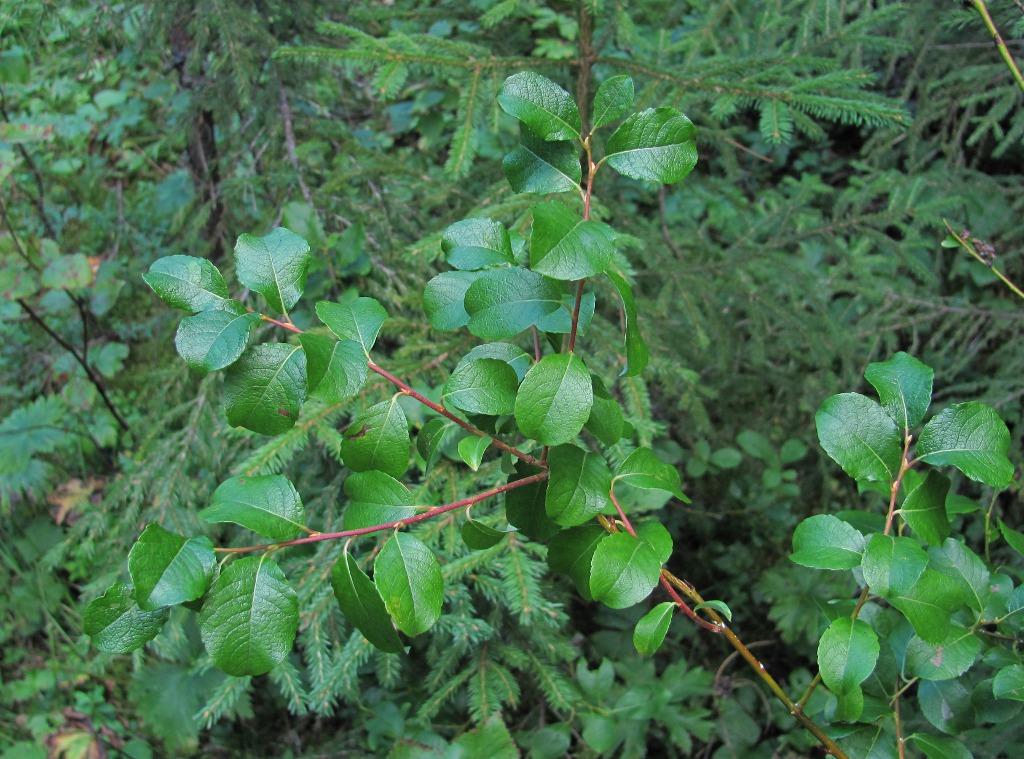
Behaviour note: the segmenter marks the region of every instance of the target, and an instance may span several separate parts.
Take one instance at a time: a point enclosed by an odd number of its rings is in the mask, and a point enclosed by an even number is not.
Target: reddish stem
[[[622,508],[614,494],[614,490],[613,489],[609,491],[609,496],[617,512],[624,527],[632,536],[637,537],[637,533],[632,526],[629,520],[626,516]]]
[[[330,533],[319,533],[306,537],[277,543],[231,548],[219,548],[213,549],[220,553],[241,553],[253,551],[275,549],[284,547],[359,536],[390,529],[399,529],[411,524],[430,519],[439,515],[471,505],[504,492],[543,480],[548,477],[548,472],[542,472],[488,490],[471,497],[437,507],[411,517],[369,527]]]
[[[263,314],[259,314],[260,319],[276,325],[297,334],[303,334],[303,331],[290,322],[286,322],[280,321]],[[254,311],[249,308],[250,313]]]
[[[715,633],[721,633],[724,627],[707,621],[699,616],[688,606],[663,573],[660,578],[661,583],[677,606],[682,610],[685,615],[698,624],[708,630]]]
[[[582,300],[586,279],[582,279],[578,282],[575,302],[572,314],[572,321],[568,347],[570,354],[574,351]]]

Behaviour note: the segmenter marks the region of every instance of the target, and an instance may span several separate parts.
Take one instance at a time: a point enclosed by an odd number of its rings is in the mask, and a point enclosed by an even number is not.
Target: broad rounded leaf
[[[364,352],[368,356],[387,317],[387,312],[377,300],[365,296],[343,304],[323,301],[317,303],[315,309],[319,318],[336,336],[343,340],[350,340],[359,344]]]
[[[521,131],[521,145],[505,156],[502,167],[511,188],[518,193],[531,193],[546,194],[579,190],[582,179],[582,170],[577,146],[570,142],[547,142],[524,125]]]
[[[213,578],[217,561],[212,544],[207,537],[189,538],[166,530],[156,523],[148,525],[130,551],[128,559],[128,569],[135,587],[134,596],[140,608],[149,611],[198,599],[206,592]]]
[[[817,655],[820,673],[823,681],[830,690],[837,694],[844,694],[859,686],[873,671],[879,654],[879,642],[873,629],[862,620],[853,620],[848,617],[840,617],[832,622],[819,641]]]
[[[794,553],[789,557],[793,562],[807,567],[836,570],[852,569],[861,563],[866,540],[863,535],[854,527],[832,515],[823,515],[811,516],[799,524],[794,532],[793,543]]]
[[[614,234],[608,225],[599,222],[582,219],[566,205],[558,201],[551,201],[533,206],[533,227],[530,245],[530,265],[533,270],[554,279],[567,281],[588,278],[604,271],[610,263],[615,253]]]
[[[916,733],[908,736],[907,741],[912,743],[927,759],[973,759],[973,754],[962,742],[961,738],[953,736],[924,734]]]
[[[666,563],[671,556],[673,549],[673,540],[668,530],[660,522],[648,521],[640,524],[635,527],[638,536],[649,544],[662,564]]]
[[[607,446],[615,445],[622,437],[625,423],[622,408],[618,402],[605,387],[600,378],[592,374],[592,381],[594,400],[590,415],[585,425],[586,429]]]
[[[582,121],[578,108],[569,93],[549,79],[532,71],[524,71],[509,77],[504,83],[497,96],[498,103],[505,112],[517,118],[544,140],[574,140],[580,136]]]
[[[187,311],[196,312],[218,307],[228,300],[228,290],[224,279],[219,270],[209,260],[183,255],[162,257],[154,262],[143,279],[165,303],[171,307]]]
[[[641,373],[647,365],[649,360],[649,350],[639,328],[637,321],[637,309],[632,291],[626,279],[618,272],[609,270],[604,272],[619,294],[622,302],[625,319],[625,330],[624,343],[626,360],[620,376],[635,376]]]
[[[977,613],[981,613],[985,607],[985,602],[990,590],[990,572],[983,560],[961,541],[948,537],[941,547],[931,547],[928,552],[931,568],[953,580],[960,590],[961,599]]]
[[[264,555],[242,558],[233,562],[221,572],[206,598],[199,616],[199,625],[203,643],[214,665],[230,676],[264,675],[279,664],[291,651],[298,625],[298,597],[275,561]]]
[[[1014,529],[1008,525],[1000,518],[998,522],[999,529],[1005,541],[1019,554],[1024,556],[1024,533]]]
[[[899,512],[909,527],[922,539],[930,545],[940,545],[950,534],[951,528],[945,505],[950,483],[946,477],[936,470],[931,469],[921,484],[909,491],[900,507]]]
[[[404,646],[388,614],[380,594],[376,587],[351,555],[345,553],[336,563],[332,571],[331,582],[335,597],[344,616],[373,645],[383,651],[390,653],[402,653]]]
[[[668,631],[676,605],[672,602],[663,602],[656,606],[637,622],[633,636],[633,643],[638,653],[648,656],[653,655],[661,646]]]
[[[951,613],[962,605],[963,599],[960,591],[955,581],[931,569],[925,569],[915,584],[908,590],[887,599],[892,606],[901,611],[913,627],[917,636],[930,643],[940,643],[949,632]]]
[[[251,330],[260,320],[258,314],[245,312],[243,307],[240,314],[234,310],[212,309],[182,319],[175,337],[175,345],[178,352],[190,367],[205,374],[209,372],[225,368],[235,362],[245,350]]]
[[[49,261],[40,275],[40,283],[42,287],[57,290],[66,290],[87,287],[93,282],[93,271],[88,259],[84,254],[80,253],[61,255]]]
[[[282,343],[269,343],[252,347],[227,369],[223,395],[228,424],[266,435],[275,435],[290,429],[296,422],[306,394],[306,360],[304,352],[298,347]]]
[[[969,402],[950,406],[927,423],[921,432],[916,448],[916,454],[921,460],[933,465],[953,465],[971,479],[996,488],[1004,488],[1010,483],[1014,469],[1006,454],[1010,444],[1010,434],[1005,424],[993,408],[978,402]]]
[[[480,437],[471,435],[460,440],[458,444],[458,452],[463,461],[474,471],[478,470],[486,451],[489,447],[492,441],[490,437]]]
[[[494,358],[481,358],[468,362],[460,363],[445,384],[442,393],[442,402],[446,407],[459,409],[468,413],[490,415],[494,416],[512,413],[515,407],[516,393],[519,382],[516,372],[507,362]]]
[[[140,648],[159,633],[169,617],[169,609],[165,608],[144,612],[135,602],[132,587],[122,584],[115,584],[106,590],[103,595],[89,603],[83,616],[83,630],[91,639],[96,648],[107,653],[125,654]]]
[[[913,588],[928,564],[928,556],[915,540],[909,538],[888,536],[876,533],[870,537],[865,548],[861,566],[865,582],[869,585],[873,592],[884,598],[888,598],[905,594]]]
[[[233,522],[273,541],[286,541],[294,538],[302,531],[305,521],[305,512],[299,495],[290,481],[281,475],[235,477],[224,482],[215,490],[210,505],[199,512],[200,519],[213,523]]]
[[[470,350],[468,354],[460,360],[455,369],[456,372],[465,365],[478,359],[485,358],[497,359],[505,362],[511,366],[517,375],[517,384],[522,381],[532,364],[532,359],[527,353],[517,346],[509,343],[499,342],[479,345]]]
[[[456,223],[448,227],[442,235],[441,246],[447,261],[453,268],[463,270],[476,270],[499,265],[515,263],[508,231],[500,222],[485,218],[470,218]]]
[[[1024,666],[1017,664],[1002,669],[996,674],[992,688],[994,697],[1001,699],[1011,699],[1024,702]]]
[[[434,277],[426,285],[423,296],[424,311],[432,327],[442,331],[451,331],[467,325],[471,317],[465,308],[465,299],[468,289],[482,274],[475,272],[453,271],[442,273]]]
[[[505,492],[505,511],[508,522],[513,525],[524,535],[537,541],[547,541],[559,532],[560,527],[547,517],[545,508],[547,480],[541,480]],[[517,473],[510,476],[508,482],[511,483],[536,473],[541,470],[523,465],[517,465]]]
[[[502,541],[510,532],[515,532],[514,528],[506,530],[500,530],[473,519],[468,519],[462,524],[461,533],[463,540],[470,549],[477,550],[482,550],[493,547]]]
[[[650,448],[640,447],[635,450],[622,462],[614,476],[614,482],[621,482],[643,489],[655,489],[667,492],[687,503],[691,500],[682,492],[679,474],[675,467],[660,460]]]
[[[549,475],[545,506],[547,516],[562,527],[571,527],[585,523],[602,511],[607,502],[612,481],[610,471],[603,457],[597,453],[585,451],[574,445],[566,444],[551,448],[548,455]]]
[[[599,543],[594,553],[590,583],[591,591],[594,599],[616,609],[626,608],[635,604],[647,597],[660,580],[661,564],[654,550],[647,542],[624,532],[618,532],[610,535]]]
[[[607,141],[605,161],[619,172],[634,179],[655,181],[667,184],[679,182],[689,174],[697,163],[697,152],[695,143],[696,129],[689,119],[672,107],[660,107],[636,113],[620,125]]]
[[[530,369],[519,389],[514,410],[516,422],[523,433],[544,445],[559,445],[574,439],[582,429],[590,414],[593,401],[593,393],[590,375],[582,361],[573,354],[548,355]]]
[[[396,396],[370,407],[360,414],[346,430],[340,448],[341,457],[347,466],[354,471],[379,470],[397,478],[403,474],[409,467],[411,441],[407,419]]]
[[[485,272],[469,285],[465,293],[464,306],[469,316],[468,327],[470,332],[484,340],[502,340],[514,337],[537,322],[542,317],[558,309],[562,301],[562,291],[555,282],[535,272],[519,268],[502,268]]]
[[[597,129],[625,115],[632,106],[634,98],[634,85],[631,78],[624,75],[610,77],[600,85],[595,96],[593,107],[592,129]]]
[[[416,444],[417,450],[424,460],[424,474],[429,473],[440,455],[442,445],[447,435],[457,429],[462,430],[455,423],[446,419],[434,418],[426,422],[417,437]]]
[[[412,495],[406,486],[386,473],[379,471],[365,471],[351,474],[345,481],[343,488],[349,499],[343,514],[343,529],[348,530],[365,528],[397,521],[414,516],[416,512],[412,505]]]
[[[575,305],[575,294],[565,293],[563,297],[561,308],[538,319],[535,325],[538,330],[542,332],[560,334],[569,334],[572,329],[572,310]],[[577,336],[582,335],[586,333],[593,318],[596,306],[596,297],[592,290],[584,293],[580,303],[580,309],[577,324]]]
[[[948,680],[958,677],[972,667],[977,658],[980,648],[980,640],[972,631],[953,625],[945,639],[939,643],[929,643],[917,636],[913,637],[907,647],[906,654],[906,676],[919,677],[924,680]]]
[[[880,405],[865,396],[854,393],[846,393],[828,397],[820,406],[815,416],[819,441],[826,452],[853,479],[891,481],[897,476],[902,456],[902,438],[896,424]]]
[[[408,534],[397,532],[389,538],[375,559],[374,568],[374,582],[382,597],[386,607],[400,629],[408,635],[415,636],[429,629],[440,615],[443,601],[443,579],[440,565],[432,552],[419,540]]]
[[[311,397],[317,398],[329,403],[337,403],[351,398],[361,390],[368,375],[368,367],[366,357],[360,345],[350,340],[339,341],[327,336],[306,332],[298,337],[306,355],[307,369],[307,389]]]
[[[869,364],[864,375],[876,390],[883,406],[901,430],[908,431],[920,423],[931,401],[934,372],[931,368],[914,358],[903,352],[898,352],[888,361]]]
[[[547,561],[552,573],[568,575],[573,581],[584,600],[594,600],[591,591],[591,576],[593,569],[593,557],[597,547],[609,534],[598,524],[589,524],[575,527],[558,532],[551,540],[548,551]]]
[[[279,313],[287,313],[302,296],[311,259],[308,243],[296,234],[279,226],[267,235],[260,237],[244,234],[238,238],[235,247],[236,277],[246,287],[262,295],[272,309]]]

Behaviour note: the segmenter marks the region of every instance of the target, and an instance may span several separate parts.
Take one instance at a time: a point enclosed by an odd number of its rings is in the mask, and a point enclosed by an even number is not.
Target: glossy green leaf
[[[874,593],[884,598],[902,595],[910,591],[923,573],[928,563],[928,556],[915,540],[909,538],[888,536],[876,533],[869,538],[865,548],[861,565],[864,579]]]
[[[445,384],[442,393],[442,401],[445,407],[459,409],[468,413],[491,415],[511,414],[514,410],[519,379],[514,369],[505,361],[494,358],[481,358],[468,362],[460,363]]]
[[[168,306],[186,311],[197,312],[219,307],[228,300],[228,290],[224,279],[219,270],[209,260],[183,255],[162,257],[154,262],[143,279]]]
[[[931,547],[928,552],[931,568],[953,580],[959,589],[962,600],[976,612],[980,613],[985,608],[985,600],[989,593],[990,572],[982,559],[961,541],[948,537],[941,547]]]
[[[469,218],[449,226],[442,235],[441,246],[447,261],[453,268],[463,270],[476,270],[499,265],[515,263],[508,231],[500,222],[485,218]]]
[[[443,601],[443,582],[441,568],[435,556],[421,541],[403,532],[397,532],[389,538],[375,559],[374,568],[374,582],[382,597],[387,610],[395,620],[400,630],[411,636],[418,635],[431,627],[440,615]]]
[[[950,483],[948,479],[934,468],[928,472],[923,482],[908,492],[900,508],[899,512],[907,524],[919,537],[930,545],[940,545],[950,534],[951,528],[945,505]]]
[[[1024,556],[1024,534],[1012,528],[999,518],[998,523],[1000,531],[1005,541],[1019,554]]]
[[[212,523],[235,523],[273,541],[283,541],[295,538],[303,529],[305,522],[305,512],[299,496],[291,482],[281,475],[235,477],[224,482],[215,490],[210,505],[199,512],[200,519]]]
[[[409,467],[411,441],[407,419],[396,396],[367,409],[358,416],[345,431],[340,453],[345,464],[354,471],[380,470],[396,478],[401,476]]]
[[[486,271],[470,284],[465,293],[464,307],[469,315],[468,328],[471,333],[485,340],[502,340],[514,337],[537,322],[542,317],[558,309],[562,301],[562,291],[555,282],[535,272],[519,268],[503,268]]]
[[[1024,666],[1017,664],[1002,669],[996,674],[992,688],[994,697],[1001,699],[1010,699],[1024,702]]]
[[[667,184],[679,182],[689,174],[697,163],[697,152],[695,143],[696,127],[682,114],[672,107],[660,107],[653,109],[648,109],[633,115],[620,125],[608,139],[605,159],[608,164],[624,175],[639,180],[651,180]]]
[[[591,593],[594,599],[616,609],[626,608],[635,604],[647,597],[660,580],[661,563],[654,550],[647,542],[624,532],[618,532],[610,535],[599,543],[594,553],[590,583]]]
[[[832,515],[814,515],[800,523],[795,530],[793,538],[793,554],[789,557],[793,562],[808,567],[835,570],[851,569],[861,564],[866,542],[864,536],[854,527]]]
[[[718,600],[706,600],[692,607],[694,612],[704,609],[709,609],[713,610],[723,617],[728,621],[732,621],[732,613],[730,608],[725,602]]]
[[[635,376],[640,374],[646,367],[649,361],[649,350],[639,329],[637,321],[637,310],[631,288],[625,278],[618,272],[609,270],[604,272],[619,294],[623,307],[623,312],[625,316],[625,333],[624,342],[626,362],[619,376]]]
[[[279,664],[291,651],[298,625],[298,606],[297,595],[276,563],[266,555],[237,559],[222,570],[206,598],[199,616],[199,625],[203,643],[214,665],[229,675],[238,677],[265,674]]]
[[[228,424],[266,435],[275,435],[290,429],[296,422],[306,395],[306,360],[304,352],[297,346],[281,343],[269,343],[251,347],[228,368],[225,377],[223,397]]]
[[[335,597],[344,616],[375,647],[387,653],[402,653],[404,646],[389,616],[382,598],[377,588],[365,573],[360,569],[356,560],[346,552],[339,559],[332,569],[331,582]]]
[[[829,689],[838,694],[847,693],[860,685],[873,671],[879,654],[879,642],[873,629],[862,620],[853,620],[848,617],[840,617],[832,622],[819,641],[817,654],[819,669],[823,681]]]
[[[679,473],[675,467],[660,460],[651,449],[644,447],[637,447],[622,463],[615,474],[613,484],[620,481],[631,486],[646,489],[655,489],[667,492],[686,503],[691,501],[682,491]]]
[[[560,308],[538,319],[535,326],[541,332],[557,334],[569,334],[572,329],[572,310],[575,305],[575,294],[565,294]],[[577,335],[585,335],[592,321],[596,307],[596,295],[589,291],[584,293],[581,299],[579,315],[577,322]]]
[[[476,360],[484,358],[497,359],[503,361],[513,368],[517,377],[517,384],[522,381],[532,364],[532,360],[528,354],[516,345],[503,342],[489,343],[476,346],[456,365],[455,372],[465,365]]]
[[[509,77],[504,83],[497,96],[498,103],[505,112],[517,118],[544,140],[574,140],[579,138],[582,127],[582,121],[578,108],[569,93],[547,78],[532,71],[524,71]]]
[[[889,603],[903,613],[913,627],[918,637],[932,643],[941,642],[949,632],[951,613],[962,605],[963,601],[955,582],[951,579],[931,569],[926,569],[913,587],[897,596],[893,596],[888,599]]]
[[[944,681],[922,681],[918,684],[917,691],[918,700],[922,714],[934,726],[945,733],[953,735],[960,733],[974,726],[979,716],[971,697],[972,693],[964,683],[955,679]],[[990,686],[987,695],[992,695]]]
[[[610,77],[600,85],[595,96],[593,107],[592,129],[595,130],[608,124],[626,114],[632,106],[634,98],[634,85],[631,78],[624,75]]]
[[[461,528],[461,533],[463,540],[470,549],[477,550],[482,550],[493,547],[502,541],[510,532],[514,532],[514,529],[504,530],[499,530],[474,519],[466,519]]]
[[[625,424],[623,412],[619,403],[606,388],[602,380],[598,376],[591,374],[594,400],[590,415],[584,427],[606,446],[615,445],[622,437]]]
[[[898,352],[888,361],[869,364],[864,375],[876,390],[883,406],[900,429],[907,432],[921,422],[931,401],[934,372],[931,368],[914,358],[903,352]]]
[[[676,607],[675,602],[663,602],[653,608],[637,622],[634,630],[633,639],[634,646],[640,655],[651,656],[660,648],[669,629],[673,614]]]
[[[368,368],[366,356],[358,343],[350,340],[339,341],[327,336],[306,332],[298,337],[306,355],[307,369],[307,390],[310,396],[332,404],[347,400],[357,394],[362,389],[368,375]]]
[[[980,641],[973,632],[953,624],[946,638],[938,643],[930,643],[917,636],[911,639],[906,651],[906,675],[927,680],[949,680],[960,676],[974,665],[980,649]]]
[[[911,743],[928,759],[973,759],[973,754],[962,742],[961,738],[952,736],[915,733],[907,737],[907,741]]]
[[[57,256],[48,262],[40,275],[40,284],[45,288],[57,290],[66,290],[87,287],[93,282],[93,272],[87,257],[81,253]]]
[[[434,277],[426,285],[423,296],[424,311],[432,327],[442,331],[451,331],[467,325],[471,317],[465,308],[465,296],[470,286],[482,275],[477,272],[453,271],[442,273]]]
[[[566,205],[558,201],[551,201],[533,206],[533,226],[530,247],[530,265],[533,270],[554,279],[567,281],[587,278],[603,272],[611,262],[615,251],[614,234],[609,226],[600,222],[584,220]]]
[[[555,522],[564,527],[571,527],[585,523],[602,511],[607,502],[612,479],[610,471],[603,457],[596,453],[582,450],[571,443],[550,448],[548,457],[549,475],[545,506],[547,515]]]
[[[593,395],[590,374],[581,360],[571,353],[546,356],[529,370],[519,389],[514,408],[516,421],[522,433],[544,445],[555,446],[575,439],[582,429],[590,414],[593,401]]]
[[[323,323],[337,336],[343,340],[350,340],[360,345],[364,353],[368,356],[378,336],[381,327],[387,318],[387,312],[377,300],[365,296],[343,304],[324,301],[316,303],[316,313]]]
[[[828,397],[820,406],[815,416],[819,441],[826,452],[851,478],[886,481],[894,480],[899,470],[902,453],[902,437],[893,420],[879,404],[860,394],[846,393]]]
[[[593,558],[597,547],[609,534],[598,524],[589,524],[575,527],[558,532],[551,540],[548,551],[547,561],[552,573],[568,575],[573,581],[584,600],[593,600],[591,589],[591,576],[593,569]]]
[[[424,460],[424,474],[428,473],[433,467],[440,455],[442,443],[448,434],[459,427],[447,419],[435,418],[426,422],[417,437],[416,444],[417,450]]]
[[[416,510],[413,506],[412,495],[406,486],[388,474],[381,471],[370,470],[352,473],[344,482],[343,489],[349,500],[343,514],[343,528],[347,530],[360,529],[393,522],[415,516]]]
[[[546,500],[547,480],[541,480],[505,492],[505,511],[508,522],[513,525],[524,535],[534,540],[545,541],[550,539],[559,532],[560,527],[547,517],[545,504]],[[517,470],[524,470],[508,477],[510,483],[541,470],[517,466]]]
[[[83,615],[83,630],[91,639],[94,646],[101,651],[114,654],[126,654],[140,648],[158,634],[169,618],[169,609],[163,608],[152,611],[144,611],[136,604],[132,588],[124,584],[115,584],[106,590],[103,595],[90,602]]]
[[[664,565],[671,556],[673,549],[673,540],[668,530],[660,522],[648,521],[635,526],[638,537],[645,541],[651,546],[660,562]]]
[[[157,524],[153,523],[148,525],[130,551],[128,559],[128,566],[134,587],[134,597],[139,607],[146,612],[198,599],[205,593],[213,579],[217,561],[211,541],[207,537],[189,538],[166,530]]]
[[[308,243],[300,237],[287,229],[279,227],[263,237],[245,234],[239,237],[235,246],[236,277],[246,287],[264,297],[271,309],[279,313],[287,313],[297,302],[303,293],[311,257]]]
[[[240,312],[233,310],[211,309],[186,317],[180,322],[175,339],[175,345],[179,354],[190,367],[204,374],[224,368],[235,362],[242,354],[246,348],[251,330],[260,320],[257,314],[247,312],[238,303]]]
[[[469,436],[459,441],[458,446],[458,452],[463,461],[474,471],[478,470],[484,455],[491,443],[491,439],[487,437]]]
[[[1010,444],[1010,434],[1004,422],[990,406],[976,402],[968,402],[950,406],[928,422],[922,430],[916,446],[916,453],[920,460],[933,465],[953,465],[971,479],[996,488],[1004,488],[1010,483],[1014,469],[1006,454]]]
[[[544,140],[523,124],[521,131],[521,145],[505,156],[502,167],[511,188],[518,193],[532,193],[545,194],[579,190],[582,179],[582,170],[577,146],[569,141],[550,142]]]

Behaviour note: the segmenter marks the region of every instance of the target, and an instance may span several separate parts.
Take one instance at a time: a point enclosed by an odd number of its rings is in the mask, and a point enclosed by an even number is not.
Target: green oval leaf
[[[909,491],[900,507],[899,512],[906,523],[919,537],[931,545],[939,545],[950,535],[951,529],[945,505],[950,483],[946,477],[936,470],[932,469],[927,474],[923,482]]]
[[[102,596],[90,602],[83,616],[83,630],[91,639],[96,648],[107,653],[125,654],[140,648],[159,633],[169,617],[169,610],[165,608],[144,612],[135,602],[132,587],[122,584],[115,584],[106,590]]]
[[[535,325],[537,329],[542,332],[558,334],[569,334],[572,329],[572,310],[575,305],[575,294],[565,293],[562,300],[561,308],[538,319]],[[594,315],[596,304],[596,295],[592,292],[585,292],[581,300],[577,328],[577,336],[586,334]]]
[[[553,279],[570,281],[588,278],[604,271],[610,263],[615,253],[614,234],[608,225],[599,222],[582,219],[566,205],[558,201],[551,201],[533,206],[533,225],[530,246],[530,261],[531,269]]]
[[[506,517],[510,524],[515,526],[522,534],[534,540],[545,541],[550,539],[559,532],[560,527],[547,517],[545,508],[547,481],[542,480],[510,490],[505,493],[505,507]],[[526,465],[517,464],[517,472],[509,477],[508,482],[511,483],[542,470]]]
[[[858,687],[873,672],[879,653],[879,643],[874,630],[862,620],[853,620],[848,617],[840,617],[832,622],[819,641],[817,655],[820,673],[823,681],[830,690],[837,694],[844,694]]]
[[[361,390],[368,375],[368,367],[366,356],[358,343],[350,340],[338,341],[326,336],[306,332],[299,336],[300,343],[306,355],[307,369],[307,390],[311,396],[329,403],[337,403],[351,398]]]
[[[579,190],[582,179],[582,170],[577,146],[570,142],[547,142],[523,124],[521,131],[521,145],[505,156],[502,167],[511,188],[518,193],[534,193],[541,194],[565,192]]]
[[[524,71],[509,77],[504,83],[497,96],[498,103],[505,112],[517,118],[545,141],[578,139],[582,128],[582,120],[578,109],[570,94],[549,79],[532,71]]]
[[[673,540],[668,530],[661,523],[653,521],[647,521],[636,526],[635,530],[639,538],[647,542],[652,547],[660,563],[665,564],[671,556],[673,549]]]
[[[635,604],[647,597],[658,583],[660,578],[661,564],[653,548],[645,541],[623,532],[610,535],[598,544],[593,556],[590,588],[594,599],[616,609],[626,608]]]
[[[403,474],[409,467],[411,441],[407,419],[395,395],[389,400],[376,404],[360,414],[344,433],[344,439],[340,447],[340,454],[346,465],[354,471],[379,470],[397,478]]]
[[[461,367],[473,361],[483,358],[491,358],[503,361],[513,368],[517,376],[517,385],[521,382],[532,364],[532,360],[528,354],[516,345],[503,342],[489,343],[476,346],[456,365],[455,371],[458,372]]]
[[[345,618],[375,647],[388,653],[402,653],[404,646],[388,614],[381,596],[375,585],[359,567],[355,559],[346,552],[334,565],[331,576],[331,582],[336,600]]]
[[[928,564],[928,556],[914,539],[888,536],[875,533],[869,539],[865,548],[861,565],[864,579],[873,592],[884,598],[903,595],[911,590],[921,576]]]
[[[478,470],[484,455],[492,441],[489,437],[468,436],[460,440],[458,444],[458,452],[463,461],[474,471]]]
[[[219,307],[228,300],[228,291],[224,278],[218,269],[209,260],[183,255],[175,255],[158,259],[151,266],[148,273],[143,275],[143,279],[168,306],[186,311],[197,312]]]
[[[88,287],[93,281],[93,272],[87,257],[81,253],[66,255],[61,255],[49,261],[40,275],[40,284],[45,288],[57,290],[67,290]]]
[[[417,450],[424,460],[424,474],[429,473],[440,455],[441,447],[447,435],[456,430],[462,429],[447,419],[434,418],[426,422],[417,437],[416,444]]]
[[[902,456],[901,436],[895,423],[879,404],[860,394],[846,393],[828,397],[820,406],[815,416],[819,441],[826,452],[853,479],[892,481],[898,473]]]
[[[222,571],[205,599],[199,618],[201,637],[214,665],[229,675],[238,677],[265,674],[279,664],[291,651],[298,625],[298,598],[277,564],[266,555],[242,558],[233,562]]]
[[[305,512],[299,495],[290,481],[281,475],[235,477],[223,482],[214,493],[210,505],[199,512],[199,518],[211,523],[227,522],[237,524],[275,542],[294,539],[302,531],[305,521]]]
[[[514,337],[534,324],[542,317],[561,307],[562,295],[560,287],[553,281],[535,272],[519,268],[502,268],[486,271],[470,284],[465,293],[464,306],[469,315],[468,328],[471,333],[485,340],[502,340]]]
[[[634,85],[632,80],[629,76],[621,75],[609,78],[600,85],[594,99],[592,119],[592,129],[595,130],[608,124],[626,114],[632,106],[634,98]]]
[[[931,400],[934,372],[923,363],[903,352],[898,352],[888,361],[869,364],[864,375],[876,390],[883,406],[905,435],[922,420]]]
[[[629,284],[619,272],[610,270],[603,272],[618,292],[623,305],[623,310],[625,317],[625,334],[624,338],[626,362],[619,376],[635,376],[640,374],[646,367],[649,361],[649,350],[639,329],[637,321],[638,316],[633,294]]]
[[[946,638],[938,643],[930,643],[917,636],[913,637],[907,647],[905,668],[907,676],[918,677],[924,680],[949,680],[960,676],[973,666],[980,649],[980,641],[972,631],[953,625]]]
[[[499,359],[491,358],[482,358],[467,362],[460,363],[444,386],[442,393],[442,402],[446,407],[459,409],[468,413],[490,415],[494,416],[512,413],[515,407],[516,395],[519,379],[514,369],[507,363]]]
[[[307,242],[297,235],[283,227],[279,227],[263,237],[245,234],[239,237],[235,246],[236,277],[246,287],[262,295],[273,310],[285,314],[297,303],[303,292],[311,259]]]
[[[663,602],[656,606],[637,622],[633,636],[633,642],[637,652],[642,655],[651,656],[660,648],[669,629],[673,614],[676,606],[674,602]]]
[[[636,113],[620,125],[607,141],[605,161],[623,175],[640,180],[650,180],[668,184],[679,182],[689,174],[697,163],[697,152],[695,143],[696,127],[682,114],[672,107],[661,107]]]
[[[720,600],[706,600],[692,607],[694,612],[704,609],[709,609],[716,612],[729,621],[733,620],[731,610],[727,604]]]
[[[344,304],[322,301],[317,303],[315,309],[319,318],[336,336],[343,340],[350,340],[360,345],[365,355],[369,356],[371,350],[387,317],[387,312],[376,299],[365,297],[360,297]]]
[[[927,759],[973,759],[973,755],[969,749],[963,745],[961,738],[952,736],[920,734],[916,733],[906,738],[918,748]]]
[[[608,447],[615,444],[622,438],[625,425],[625,419],[620,405],[607,389],[600,378],[591,374],[594,400],[590,415],[584,427]]]
[[[545,506],[547,516],[562,527],[570,527],[585,523],[601,512],[608,501],[612,481],[610,471],[603,457],[597,453],[585,451],[574,445],[566,444],[550,448],[548,457],[549,475]]]
[[[680,477],[676,468],[661,461],[651,449],[644,447],[637,447],[620,465],[614,477],[614,482],[622,482],[643,489],[655,489],[668,492],[688,504],[691,500],[682,492]]]
[[[593,600],[591,589],[591,577],[593,569],[593,557],[599,543],[609,535],[604,528],[596,524],[588,524],[566,529],[554,535],[550,542],[547,559],[549,567],[553,573],[568,575],[573,581],[584,600]]]
[[[355,472],[345,480],[343,488],[345,493],[350,499],[343,512],[343,526],[345,530],[360,529],[393,522],[414,516],[416,512],[412,505],[412,495],[406,486],[386,473],[379,471]]]
[[[426,285],[423,296],[424,311],[432,327],[442,331],[451,331],[467,325],[471,319],[465,305],[466,294],[472,284],[482,275],[478,272],[452,271],[439,274],[430,280]]]
[[[996,488],[1003,488],[1009,485],[1013,475],[1013,466],[1006,455],[1010,442],[1010,434],[1004,422],[992,408],[979,402],[969,402],[950,406],[927,423],[921,432],[915,451],[920,460],[933,465],[953,465],[971,479]]]
[[[486,218],[470,218],[453,224],[446,229],[442,236],[441,247],[447,261],[453,268],[463,270],[476,270],[515,262],[508,230],[499,222]]]
[[[502,541],[510,532],[515,532],[514,528],[507,530],[500,530],[489,526],[477,520],[468,519],[462,524],[461,533],[463,540],[470,549],[477,550],[482,550],[493,547]]]
[[[440,566],[435,556],[422,542],[408,534],[399,532],[390,537],[375,559],[374,568],[374,582],[382,597],[386,607],[400,629],[408,635],[415,636],[429,629],[440,615],[443,601],[443,580]]]
[[[949,632],[951,613],[962,605],[963,600],[955,581],[931,569],[926,569],[911,588],[887,599],[891,605],[903,613],[914,629],[917,636],[930,643],[940,643]]]
[[[227,367],[236,361],[245,350],[251,330],[260,320],[258,314],[248,313],[238,304],[242,312],[217,309],[207,310],[181,320],[175,339],[175,345],[179,354],[190,367],[204,374]]]
[[[268,343],[250,348],[226,370],[224,387],[224,402],[228,424],[266,435],[275,435],[288,430],[295,424],[305,398],[306,370],[305,354],[299,347],[281,343]]]
[[[189,538],[166,530],[154,523],[147,526],[129,553],[128,567],[135,588],[134,597],[140,608],[145,611],[154,611],[162,607],[176,605],[200,598],[207,590],[213,578],[217,561],[212,544],[207,537]]]
[[[518,391],[514,410],[516,422],[523,433],[544,445],[554,446],[573,440],[582,429],[590,414],[593,402],[593,392],[589,373],[581,360],[572,353],[546,356],[529,370]]]
[[[1024,702],[1024,666],[1018,664],[1002,668],[996,675],[992,687],[993,695],[1000,699],[1011,699]]]
[[[847,523],[832,515],[823,514],[810,517],[799,524],[794,532],[793,543],[794,553],[789,557],[793,562],[807,567],[836,570],[851,569],[861,564],[866,541],[862,533]]]

